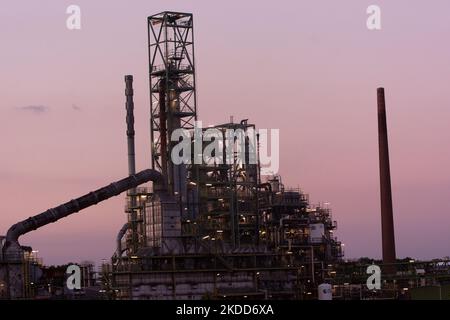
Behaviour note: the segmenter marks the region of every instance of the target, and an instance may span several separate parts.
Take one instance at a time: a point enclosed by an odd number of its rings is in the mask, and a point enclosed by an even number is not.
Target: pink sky
[[[233,114],[234,119],[248,118],[260,128],[279,128],[281,143],[281,172],[286,185],[299,186],[309,194],[314,202],[330,202],[338,225],[338,237],[345,243],[347,258],[363,256],[379,257],[381,253],[377,141],[376,88],[383,85],[386,89],[397,250],[399,257],[433,258],[450,255],[450,165],[450,89],[449,2],[359,0],[331,1],[162,1],[17,1],[0,4],[0,122],[1,151],[0,164],[0,234],[4,234],[13,223],[126,176],[127,172],[123,75],[134,74],[137,142],[137,168],[144,169],[150,164],[146,16],[166,10],[194,12],[199,113],[204,124],[223,123]],[[31,244],[49,264],[89,259],[99,261],[113,254],[116,233],[125,220],[123,195],[21,237],[21,244]],[[373,3],[382,8],[382,31],[369,31],[366,27],[366,8]],[[66,6],[78,4],[82,11],[82,31],[66,30]],[[40,113],[24,110],[25,106],[44,106],[45,111]]]

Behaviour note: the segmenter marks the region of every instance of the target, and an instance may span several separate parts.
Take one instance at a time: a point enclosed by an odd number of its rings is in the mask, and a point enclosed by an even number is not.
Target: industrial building
[[[195,146],[187,157],[193,160],[186,163],[175,164],[171,157],[176,143],[170,139],[176,130],[182,129],[194,146],[196,133],[205,134],[207,129],[196,129],[197,111],[193,16],[186,13],[165,12],[148,17],[148,33],[152,168],[139,173],[135,172],[133,76],[125,76],[129,177],[12,226],[1,240],[0,275],[2,298],[28,298],[33,295],[28,288],[31,281],[29,269],[35,264],[17,240],[20,236],[127,190],[125,210],[128,218],[117,237],[117,249],[108,265],[103,266],[103,292],[116,299],[195,299],[210,298],[231,299],[235,298],[300,299],[310,297],[318,284],[323,281],[324,267],[341,259],[342,247],[333,234],[336,227],[330,209],[310,205],[306,194],[300,190],[285,187],[279,175],[262,177],[259,156],[259,134],[255,133],[256,126],[246,119],[235,123],[231,120],[212,128],[226,140],[229,131],[240,132],[243,136],[231,136],[231,151],[224,148],[223,161],[194,161],[198,154]],[[210,143],[203,141],[199,144],[201,154]],[[152,187],[138,186],[152,180]],[[244,152],[236,146],[239,141],[243,142]]]
[[[196,150],[192,148],[188,163],[176,164],[171,159],[174,143],[170,138],[177,129],[184,129],[193,145],[196,138],[197,111],[193,16],[185,13],[164,12],[148,18],[152,157],[152,169],[161,173],[165,182],[165,193],[143,188],[132,190],[128,193],[126,208],[129,220],[118,235],[118,249],[112,260],[111,277],[111,289],[117,299],[158,299],[247,298],[298,299],[308,296],[321,278],[323,266],[338,261],[342,257],[341,245],[332,234],[337,225],[332,219],[330,209],[310,206],[307,195],[300,190],[286,188],[279,176],[261,178],[259,161],[249,161],[252,157],[259,160],[258,145],[253,144],[247,133],[256,129],[246,118],[238,123],[230,122],[202,129],[202,133],[213,128],[225,141],[229,130],[242,131],[245,141],[245,161],[240,161],[235,147],[226,161],[195,162]],[[129,155],[133,155],[132,77],[126,77],[128,121]],[[134,174],[134,159],[130,158],[130,174]],[[202,153],[211,142],[203,142],[200,147]]]
[[[151,168],[136,173],[135,162],[133,76],[125,75],[125,101],[127,132],[128,177],[13,225],[0,240],[0,299],[34,299],[40,294],[35,285],[44,276],[49,298],[56,291],[70,298],[77,296],[65,293],[62,268],[45,269],[32,248],[20,245],[18,239],[22,235],[122,193],[126,192],[124,225],[117,234],[116,249],[110,260],[102,265],[100,275],[95,278],[92,264],[82,264],[83,275],[82,279],[83,289],[96,288],[97,298],[147,300],[252,299],[297,300],[334,297],[338,299],[399,298],[399,290],[417,289],[412,296],[426,295],[426,287],[440,286],[441,290],[450,280],[449,260],[431,262],[409,261],[398,263],[396,259],[384,90],[378,89],[380,172],[383,260],[378,262],[386,274],[382,291],[375,293],[365,288],[367,262],[343,262],[343,246],[334,235],[337,225],[328,206],[313,205],[302,189],[285,187],[281,175],[264,175],[260,154],[260,136],[256,126],[249,119],[222,121],[207,128],[200,128],[197,109],[194,27],[192,13],[163,12],[147,18],[150,102],[150,134]],[[173,161],[176,155],[184,161]],[[185,148],[178,148],[183,140]],[[150,186],[142,185],[152,181]]]

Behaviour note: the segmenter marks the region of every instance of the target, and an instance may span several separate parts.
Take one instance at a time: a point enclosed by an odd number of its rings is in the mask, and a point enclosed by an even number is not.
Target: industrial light
[[[209,187],[213,185],[210,183],[206,183],[207,184],[205,185]]]
[[[206,236],[205,236],[201,239],[205,240],[209,238],[211,236],[208,235]]]
[[[223,233],[223,230],[218,230],[215,232],[219,233]]]
[[[138,256],[131,256],[131,259],[138,259]]]
[[[192,181],[188,183],[191,185],[195,186],[198,185],[194,182]]]

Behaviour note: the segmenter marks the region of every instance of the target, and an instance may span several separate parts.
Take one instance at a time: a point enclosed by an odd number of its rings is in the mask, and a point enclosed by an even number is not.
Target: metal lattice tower
[[[166,177],[169,190],[173,192],[183,187],[179,186],[185,183],[179,169],[175,167],[170,159],[171,152],[173,144],[170,140],[172,132],[178,128],[192,130],[197,119],[196,100],[193,17],[190,13],[162,12],[148,18],[149,67],[150,83],[151,125],[152,153],[152,168],[159,171]]]

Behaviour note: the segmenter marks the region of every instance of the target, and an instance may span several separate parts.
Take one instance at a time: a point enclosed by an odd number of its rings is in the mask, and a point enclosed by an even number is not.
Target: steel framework
[[[176,171],[180,170],[169,160],[173,144],[170,139],[174,130],[180,128],[192,130],[197,119],[194,48],[193,15],[188,13],[164,12],[148,17],[148,42],[149,64],[150,92],[151,128],[152,162],[152,168],[161,172],[166,178],[169,191],[173,192],[177,189],[174,185],[180,178]]]

